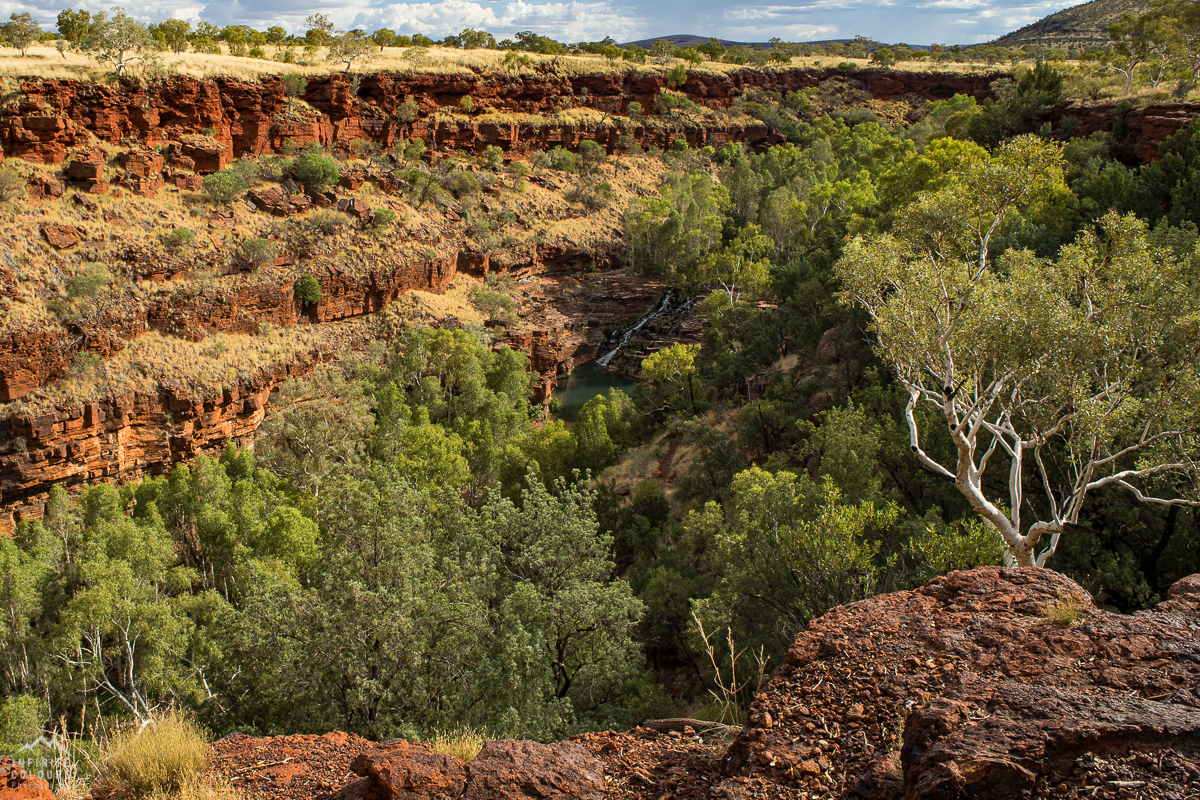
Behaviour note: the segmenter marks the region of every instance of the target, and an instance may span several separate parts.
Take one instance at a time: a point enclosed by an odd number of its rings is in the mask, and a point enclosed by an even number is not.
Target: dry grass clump
[[[1083,599],[1073,596],[1064,597],[1060,595],[1057,599],[1048,603],[1043,609],[1042,618],[1045,622],[1058,628],[1067,629],[1074,627],[1085,614],[1086,605]]]
[[[458,729],[437,732],[429,744],[435,752],[451,756],[466,764],[474,760],[488,739],[484,731],[469,727],[463,727]]]
[[[154,717],[144,725],[126,728],[115,733],[102,747],[101,779],[123,798],[138,800],[153,798],[182,797],[185,789],[194,790],[201,782],[201,777],[209,761],[210,753],[204,734],[191,718],[174,709]]]

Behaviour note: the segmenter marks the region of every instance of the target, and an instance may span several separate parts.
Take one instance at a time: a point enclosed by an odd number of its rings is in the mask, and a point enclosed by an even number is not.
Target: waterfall
[[[601,347],[606,349],[597,357],[596,362],[600,367],[607,367],[612,360],[634,335],[652,321],[666,315],[673,318],[673,323],[667,334],[671,336],[676,335],[696,301],[695,296],[689,296],[679,301],[679,294],[675,288],[671,288],[666,291],[656,307],[634,323],[614,331]]]

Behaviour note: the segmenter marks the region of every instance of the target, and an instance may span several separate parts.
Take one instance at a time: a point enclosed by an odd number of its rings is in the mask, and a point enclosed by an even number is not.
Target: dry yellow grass
[[[433,739],[429,744],[435,752],[451,756],[467,764],[474,760],[488,739],[485,733],[478,729],[468,727],[447,731],[440,731],[436,733]]]
[[[530,63],[505,66],[506,50],[462,50],[434,47],[429,48],[385,48],[374,53],[370,59],[355,63],[354,72],[468,73],[478,69],[496,73],[533,74],[549,65],[560,74],[620,74],[633,70],[648,73],[662,73],[682,62],[671,58],[666,64],[650,62],[639,65],[623,61],[610,62],[598,55],[586,54],[547,56],[526,53]],[[248,79],[283,73],[322,74],[344,70],[344,65],[326,62],[327,49],[321,48],[314,56],[306,56],[300,47],[294,50],[297,59],[308,61],[309,65],[282,63],[271,58],[285,49],[266,46],[267,59],[233,56],[224,47],[221,54],[181,53],[163,52],[158,63],[168,73],[202,78],[222,75]],[[47,78],[74,78],[82,80],[111,80],[111,75],[85,55],[74,52],[59,54],[53,46],[34,46],[25,58],[12,48],[0,48],[0,78],[34,77]],[[980,64],[950,64],[937,66],[927,62],[902,62],[893,68],[906,71],[982,71],[1005,68]],[[845,62],[854,63],[861,68],[870,66],[869,60],[824,56],[791,59],[791,66],[827,68]],[[707,61],[690,67],[689,71],[703,73],[726,73],[749,68],[741,65]],[[134,66],[133,75],[141,74],[141,69]]]
[[[192,719],[177,711],[171,710],[156,716],[142,726],[132,725],[115,733],[102,747],[102,776],[106,783],[131,800],[146,800],[153,798],[178,797],[185,787],[197,784],[209,760],[209,748],[201,731]]]

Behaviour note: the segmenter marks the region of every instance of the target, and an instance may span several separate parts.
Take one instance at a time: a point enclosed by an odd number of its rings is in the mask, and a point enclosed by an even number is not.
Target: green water
[[[610,388],[617,388],[631,395],[637,382],[622,374],[608,371],[593,360],[572,369],[567,378],[560,382],[554,396],[558,400],[560,407],[558,416],[567,423],[573,423],[584,405],[594,397],[607,394]]]

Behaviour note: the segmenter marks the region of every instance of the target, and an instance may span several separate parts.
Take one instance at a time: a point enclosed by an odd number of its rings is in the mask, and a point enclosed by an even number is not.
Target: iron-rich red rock
[[[365,202],[356,198],[342,199],[337,202],[336,209],[343,212],[347,213],[364,222],[368,222],[373,216],[373,211]]]
[[[461,797],[466,780],[466,770],[462,762],[451,756],[434,752],[426,745],[397,740],[376,745],[363,751],[352,764],[353,772],[369,779],[362,793],[364,800],[375,798],[379,800],[457,800]]]
[[[49,244],[57,249],[64,249],[77,245],[80,240],[80,233],[78,229],[69,225],[46,225],[39,229]]]
[[[55,796],[46,781],[33,775],[27,773],[21,764],[8,757],[0,756],[0,800],[55,800]]]
[[[461,800],[600,800],[606,795],[603,766],[584,747],[572,742],[561,742],[549,745],[529,741],[497,740],[486,743],[478,755],[467,767],[467,784]]]

